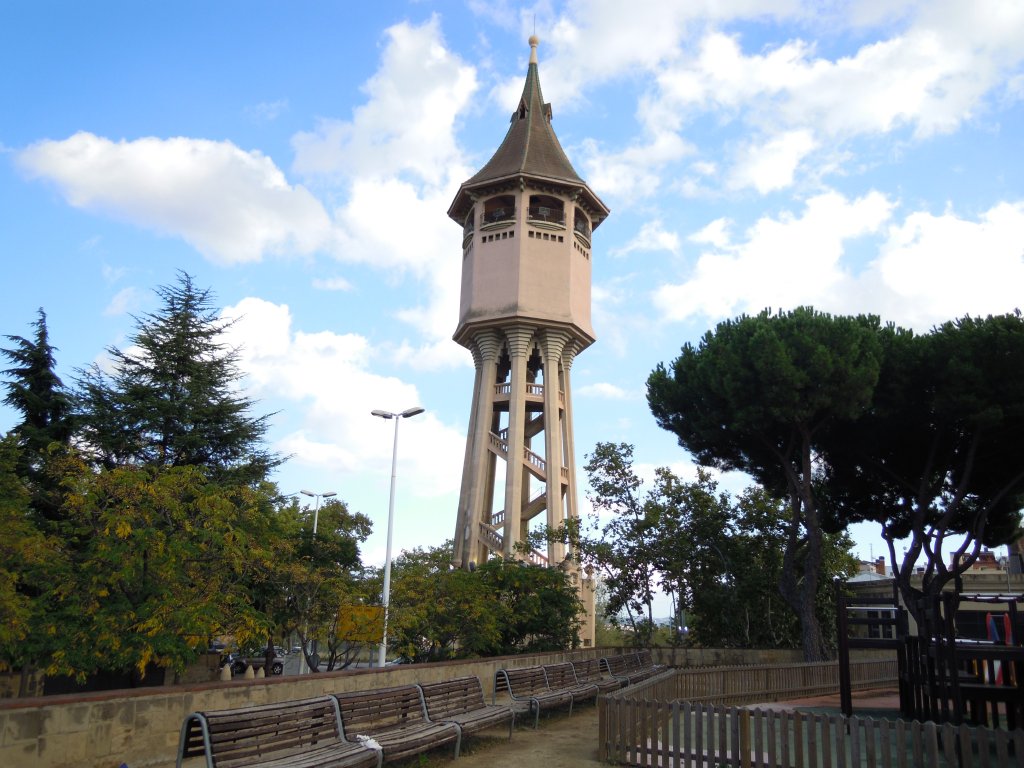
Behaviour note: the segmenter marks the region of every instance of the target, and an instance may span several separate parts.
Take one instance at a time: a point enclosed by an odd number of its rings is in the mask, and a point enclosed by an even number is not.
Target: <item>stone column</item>
[[[470,350],[474,361],[475,373],[472,400],[467,430],[463,469],[459,501],[457,511],[457,519],[453,553],[453,565],[458,568],[463,566],[464,559],[468,556],[464,552],[465,547],[467,528],[472,517],[469,513],[472,475],[470,469],[477,446],[476,424],[478,416],[483,363],[483,356],[475,340],[471,343]]]
[[[576,355],[580,350],[577,342],[571,340],[565,347],[562,354],[562,367],[564,391],[564,410],[563,431],[565,442],[565,461],[568,468],[568,485],[565,500],[565,519],[579,517],[576,475],[576,469],[572,402],[571,367]]]
[[[541,342],[544,372],[544,427],[545,441],[547,525],[555,529],[563,523],[563,497],[562,470],[564,465],[562,413],[559,394],[561,389],[560,367],[562,351],[571,338],[565,331],[547,330]],[[557,565],[565,558],[565,546],[559,542],[551,542],[548,546],[548,556],[550,565]]]
[[[472,477],[467,494],[469,501],[464,518],[464,529],[457,532],[457,536],[463,537],[463,567],[482,558],[484,551],[480,543],[480,522],[486,520],[489,524],[490,508],[490,499],[486,498],[485,492],[490,455],[489,447],[491,424],[490,414],[493,408],[497,363],[501,348],[501,337],[493,331],[484,331],[474,335],[474,347],[481,359],[480,374],[474,399],[476,410],[473,419],[473,451],[463,475]]]
[[[506,330],[511,367],[510,378],[508,442],[505,485],[504,554],[511,558],[514,552],[513,548],[521,533],[521,517],[523,501],[524,460],[526,408],[525,392],[527,368],[533,329],[527,326],[516,326]]]

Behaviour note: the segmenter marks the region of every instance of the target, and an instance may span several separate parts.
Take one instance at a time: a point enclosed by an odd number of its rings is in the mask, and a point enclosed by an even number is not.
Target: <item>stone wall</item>
[[[599,651],[589,649],[576,652],[537,654],[464,661],[392,666],[382,670],[370,669],[246,680],[175,685],[156,688],[8,700],[0,703],[0,766],[15,768],[118,768],[122,763],[131,768],[174,766],[181,724],[192,711],[215,710],[304,698],[338,692],[421,682],[429,682],[476,674],[481,679],[488,701],[492,694],[494,674],[498,668],[525,666],[594,657]]]
[[[561,653],[536,654],[427,664],[405,665],[301,676],[288,675],[261,679],[190,683],[162,687],[0,701],[0,766],[43,768],[118,768],[122,763],[131,768],[174,766],[181,724],[192,711],[215,710],[290,700],[346,691],[441,680],[468,675],[479,676],[489,701],[497,668],[519,667],[614,654],[626,649],[603,648]],[[666,648],[653,651],[655,662],[682,667],[799,662],[799,652]]]

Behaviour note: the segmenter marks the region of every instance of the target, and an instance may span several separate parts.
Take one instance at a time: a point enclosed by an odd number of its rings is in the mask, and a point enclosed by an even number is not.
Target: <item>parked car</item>
[[[233,674],[238,675],[243,674],[248,666],[252,666],[254,670],[264,667],[266,663],[266,654],[257,652],[246,655],[236,652],[232,652],[221,658],[221,665],[229,664]],[[285,654],[282,648],[275,646],[275,655],[270,667],[269,673],[273,675],[282,675],[284,670]]]

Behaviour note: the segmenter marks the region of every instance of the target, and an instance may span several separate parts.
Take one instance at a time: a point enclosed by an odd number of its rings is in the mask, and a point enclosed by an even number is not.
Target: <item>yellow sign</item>
[[[337,636],[339,640],[353,642],[380,643],[383,637],[384,611],[383,606],[347,605],[342,605],[339,610],[337,629]]]

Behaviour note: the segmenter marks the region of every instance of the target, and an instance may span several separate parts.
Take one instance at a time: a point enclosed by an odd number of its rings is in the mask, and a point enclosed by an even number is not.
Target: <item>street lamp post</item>
[[[315,497],[316,501],[315,506],[312,534],[314,538],[316,536],[318,525],[318,513],[321,499],[331,498],[337,495],[336,492],[331,491],[322,493],[316,493],[305,489],[300,491],[301,494],[311,497]]]
[[[312,537],[315,539],[318,527],[318,516],[320,503],[321,499],[331,498],[337,495],[335,491],[330,491],[321,493],[317,493],[304,489],[299,492],[307,497],[315,497],[315,502],[314,517],[312,529]],[[310,671],[306,661],[306,651],[309,648],[304,648],[300,665],[299,675],[306,674]],[[316,646],[314,642],[312,649],[313,654],[316,654]],[[308,636],[306,642],[309,643]],[[308,635],[308,628],[306,631]]]
[[[424,412],[424,407],[413,407],[400,413],[396,413],[380,410],[372,410],[372,415],[386,419],[395,419],[393,450],[392,467],[390,487],[386,554],[383,589],[383,600],[384,616],[382,640],[379,651],[378,662],[378,667],[383,668],[386,662],[389,609],[390,585],[395,489],[398,439],[398,427],[400,419],[412,417]]]

